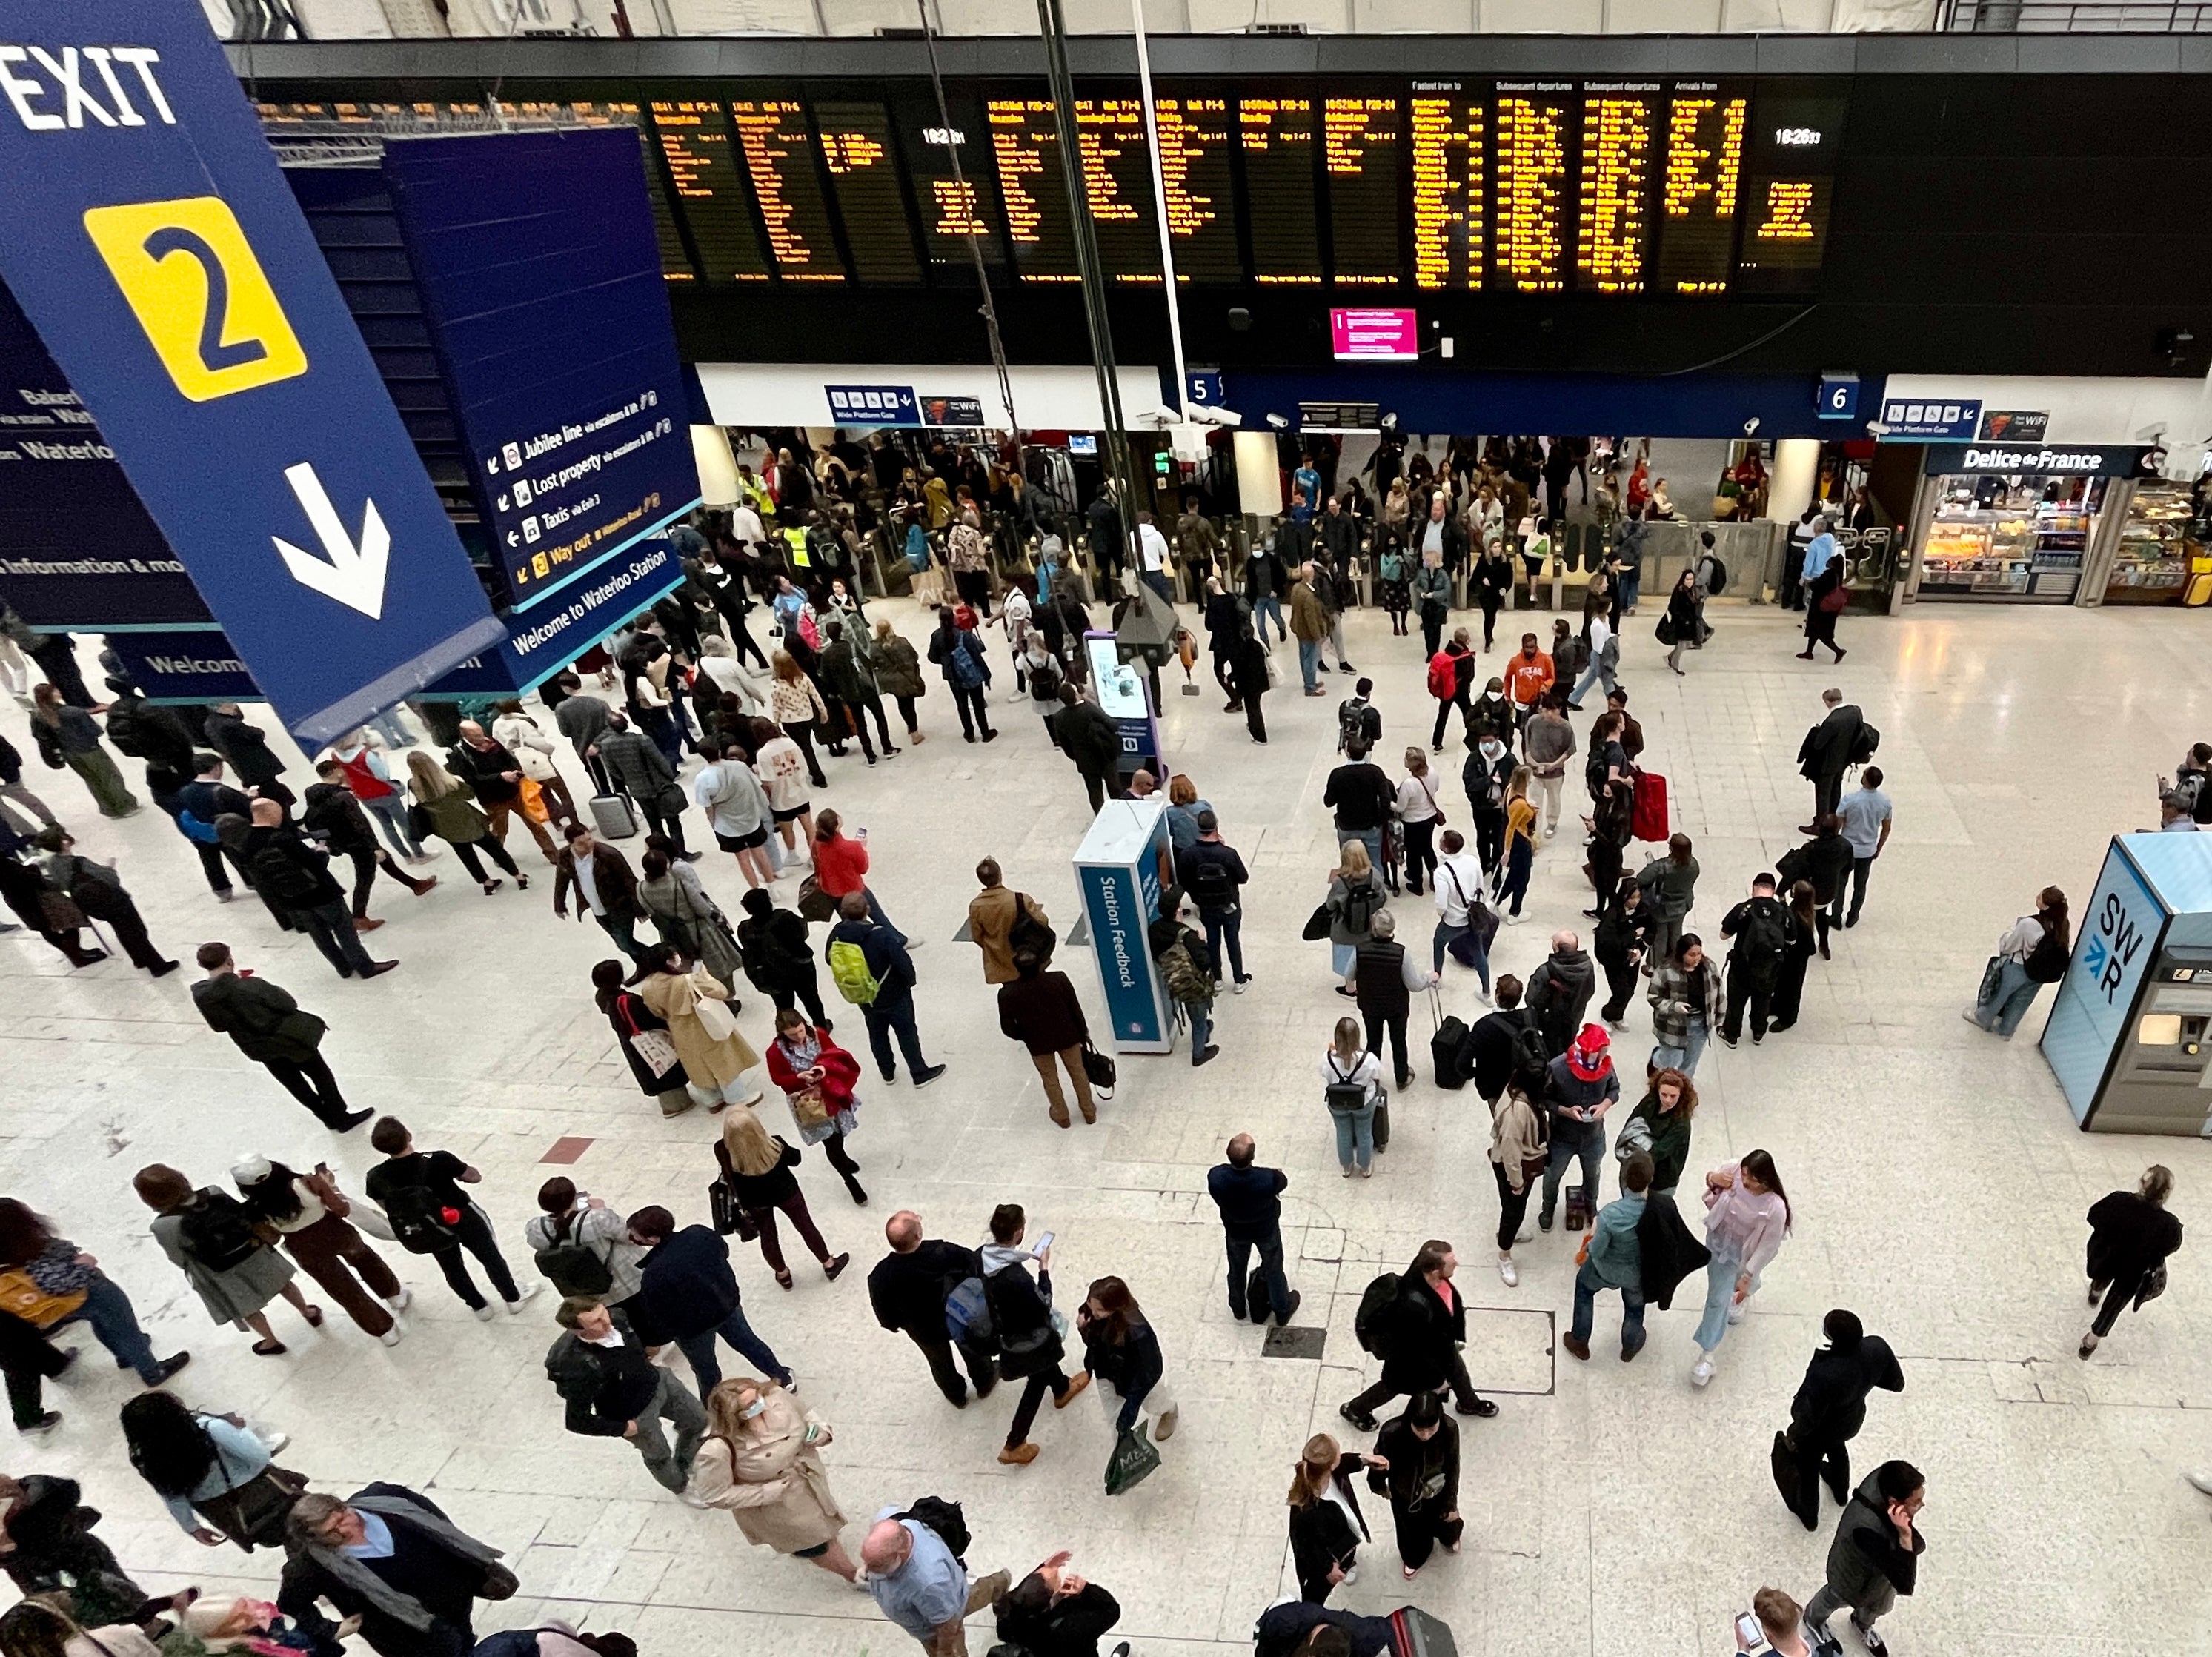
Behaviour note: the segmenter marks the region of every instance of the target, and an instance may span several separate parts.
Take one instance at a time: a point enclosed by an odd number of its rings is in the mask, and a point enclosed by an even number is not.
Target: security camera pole
[[[1121,552],[1132,572],[1142,568],[1136,541],[1136,498],[1127,446],[1109,320],[1106,307],[1106,285],[1084,188],[1079,142],[1075,118],[1075,93],[1067,60],[1060,0],[1037,0],[1040,23],[1048,54],[1048,76],[1084,300],[1105,429],[1105,464],[1125,542]]]

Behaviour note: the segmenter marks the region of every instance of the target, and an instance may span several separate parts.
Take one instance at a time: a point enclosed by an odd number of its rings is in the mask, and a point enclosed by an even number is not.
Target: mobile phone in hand
[[[1741,1650],[1747,1653],[1755,1653],[1770,1648],[1759,1619],[1751,1611],[1741,1611],[1735,1617],[1735,1630]]]

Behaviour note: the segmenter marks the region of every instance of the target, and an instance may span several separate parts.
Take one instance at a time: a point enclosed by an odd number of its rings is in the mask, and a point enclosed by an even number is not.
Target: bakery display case
[[[1961,475],[1940,478],[1936,507],[1923,545],[1918,593],[1923,598],[2065,603],[2075,598],[2103,489],[2103,479]]]
[[[2179,605],[2183,603],[2191,579],[2192,561],[2208,557],[2202,520],[2194,519],[2191,493],[2186,485],[2165,482],[2147,482],[2138,485],[2120,531],[2104,597],[2107,604]]]

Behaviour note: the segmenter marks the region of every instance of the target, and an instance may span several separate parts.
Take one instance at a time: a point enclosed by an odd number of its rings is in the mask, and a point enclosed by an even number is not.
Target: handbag
[[[697,989],[695,985],[694,1016],[708,1038],[718,1042],[729,1041],[738,1036],[738,1026],[727,1002]]]
[[[1992,955],[1986,963],[1977,997],[1977,1006],[1987,1005],[1996,998],[2006,957],[2001,955]]]
[[[1794,1509],[1797,1504],[1800,1486],[1798,1465],[1794,1445],[1787,1431],[1778,1430],[1774,1434],[1771,1452],[1771,1469],[1774,1482],[1785,1503]]]
[[[52,1296],[40,1287],[27,1271],[19,1268],[0,1272],[0,1310],[41,1329],[50,1328],[81,1308],[88,1297],[84,1290]]]
[[[793,904],[801,917],[811,923],[819,923],[831,920],[837,911],[839,901],[822,889],[816,875],[809,873],[801,883]]]
[[[65,892],[47,887],[38,893],[41,916],[46,930],[56,932],[69,932],[88,925],[88,918],[77,902]]]
[[[1158,1450],[1150,1440],[1146,1423],[1141,1420],[1118,1436],[1103,1478],[1105,1493],[1110,1496],[1123,1494],[1146,1478],[1161,1464]]]
[[[726,1179],[718,1177],[708,1187],[709,1206],[714,1229],[720,1235],[737,1235],[741,1241],[755,1241],[759,1235],[759,1227],[750,1212],[738,1202],[733,1190]]]
[[[193,1502],[194,1509],[214,1523],[215,1527],[247,1552],[257,1546],[273,1547],[282,1546],[286,1518],[309,1484],[306,1476],[271,1464],[242,1484],[230,1484],[226,1473],[226,1488],[219,1496]]]
[[[634,1052],[650,1073],[657,1077],[665,1076],[677,1066],[680,1058],[674,1042],[666,1031],[640,1028],[626,1037]]]
[[[1328,904],[1325,901],[1318,905],[1305,924],[1301,935],[1304,941],[1318,941],[1328,938],[1331,930],[1333,916]]]
[[[794,1120],[802,1130],[820,1126],[829,1122],[833,1114],[823,1087],[817,1084],[807,1086],[798,1092],[787,1096]]]
[[[529,822],[542,825],[550,822],[550,813],[544,801],[540,784],[526,776],[520,783],[519,789],[522,811]]]
[[[1118,1071],[1114,1059],[1097,1049],[1086,1036],[1083,1045],[1082,1065],[1087,1080],[1097,1093],[1110,1098]]]
[[[1839,613],[1846,608],[1848,602],[1848,592],[1844,587],[1838,586],[1824,595],[1818,602],[1819,608],[1823,613],[1834,614]]]

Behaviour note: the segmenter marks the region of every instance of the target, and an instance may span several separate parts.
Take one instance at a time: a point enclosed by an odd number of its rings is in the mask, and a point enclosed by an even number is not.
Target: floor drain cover
[[[1323,1355],[1328,1332],[1322,1327],[1289,1326],[1270,1328],[1265,1338],[1261,1355],[1269,1357],[1319,1360]]]

